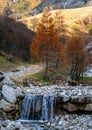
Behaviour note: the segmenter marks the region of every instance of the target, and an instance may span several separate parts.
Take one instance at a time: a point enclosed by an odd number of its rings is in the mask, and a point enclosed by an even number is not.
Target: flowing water
[[[21,120],[35,122],[43,121],[44,122],[51,121],[53,119],[54,113],[54,96],[50,95],[26,95],[24,98],[22,105]],[[36,124],[38,123],[34,124],[34,126],[36,129],[37,130],[44,130],[38,125]]]

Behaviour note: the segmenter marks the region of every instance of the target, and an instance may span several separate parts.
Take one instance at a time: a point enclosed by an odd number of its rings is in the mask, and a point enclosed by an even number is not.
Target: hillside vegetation
[[[34,8],[35,7],[39,4],[41,0],[13,0],[15,1],[11,0],[3,0],[0,5],[0,9],[2,10],[1,13],[2,14],[6,15],[15,19],[18,19],[29,16],[31,13],[31,12]]]
[[[1,51],[0,49],[0,71],[4,71],[4,72],[8,71],[13,70],[16,68],[17,68],[17,66],[25,65],[27,63],[13,56]]]
[[[51,12],[54,18],[57,11],[58,13],[58,11],[61,12],[64,17],[65,25],[66,23],[69,27],[70,29],[74,24],[75,26],[76,22],[83,20],[87,17],[87,18],[91,19],[92,15],[92,6],[90,7],[86,7],[71,9],[67,9],[63,10],[59,9],[60,10],[55,10],[51,11]],[[22,22],[27,25],[31,30],[33,26],[33,22],[35,18],[37,21],[38,22],[42,15],[42,13],[41,13],[39,14],[38,14],[34,16],[29,17],[21,19],[18,21]]]
[[[0,8],[1,12],[0,13],[4,13],[2,14],[7,15],[17,20],[18,19],[27,17],[31,15],[35,15],[36,14],[41,13],[46,6],[49,6],[51,10],[60,9],[64,9],[77,8],[87,6],[91,6],[92,4],[92,0],[68,0],[70,1],[66,0],[57,0],[59,1],[55,0],[2,0],[0,4]]]
[[[17,57],[22,59],[26,61],[30,60],[30,55],[29,46],[31,42],[33,36],[33,32],[26,27],[25,25],[10,18],[1,16],[0,19],[0,50],[4,52],[12,55],[16,57],[17,59]]]

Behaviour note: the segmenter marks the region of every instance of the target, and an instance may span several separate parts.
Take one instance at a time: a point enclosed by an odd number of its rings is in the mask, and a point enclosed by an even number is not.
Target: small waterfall
[[[46,121],[51,120],[53,119],[54,111],[54,96],[42,95],[44,96],[39,95],[33,96],[35,95],[26,95],[23,101],[22,106],[21,119],[28,120],[41,120]]]

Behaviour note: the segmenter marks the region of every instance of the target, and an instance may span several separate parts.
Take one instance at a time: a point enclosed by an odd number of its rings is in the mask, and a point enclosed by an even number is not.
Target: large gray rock
[[[68,103],[62,105],[64,109],[70,112],[73,112],[78,110],[78,107],[77,109],[76,105],[73,104],[68,102]]]
[[[0,109],[1,109],[6,112],[9,112],[17,108],[16,107],[15,105],[8,102],[2,99],[0,102]]]
[[[92,103],[92,96],[88,96],[90,95],[86,96],[75,96],[74,98],[74,95],[71,99],[72,104],[73,103],[77,103],[82,104]]]
[[[64,96],[59,96],[59,100],[61,100],[64,104],[64,102],[68,102],[71,98],[71,97],[66,95]]]
[[[11,103],[15,103],[16,101],[16,93],[15,89],[5,84],[4,86],[3,84],[2,90],[2,94],[7,101]]]
[[[17,87],[16,89],[11,87],[6,84],[2,86],[2,94],[5,100],[11,103],[16,103],[17,98],[18,96],[22,96],[22,92],[21,88]]]
[[[83,111],[92,112],[92,103],[90,104],[82,104],[84,105],[80,104],[78,107],[78,109]]]
[[[3,81],[2,82],[3,85],[7,84],[8,85],[11,87],[17,88],[16,87],[16,86],[14,82],[8,77],[5,77]]]
[[[85,111],[92,111],[92,102],[91,104],[87,104],[85,108]]]

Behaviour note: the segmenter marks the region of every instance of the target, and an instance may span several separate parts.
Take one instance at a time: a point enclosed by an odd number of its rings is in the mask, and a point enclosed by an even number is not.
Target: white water
[[[18,121],[26,123],[31,123],[31,126],[37,130],[43,130],[42,126],[41,128],[39,124],[42,123],[43,120],[44,123],[50,120],[50,122],[53,118],[54,114],[54,96],[42,95],[44,96],[40,95],[35,95],[37,96],[31,95],[26,95],[23,101],[22,105],[21,120]]]
[[[22,106],[21,119],[26,120],[39,120],[37,121],[41,120],[46,121],[51,120],[53,119],[54,111],[54,96],[42,95],[44,96],[40,95],[35,95],[37,96],[32,95],[29,95],[25,96],[25,97],[23,101]]]

